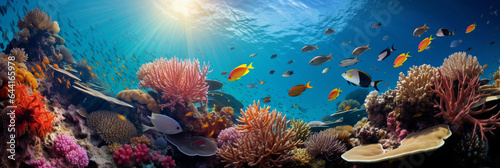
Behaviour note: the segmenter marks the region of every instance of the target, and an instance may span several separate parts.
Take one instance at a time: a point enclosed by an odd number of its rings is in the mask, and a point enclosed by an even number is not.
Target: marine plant
[[[337,111],[344,111],[344,110],[347,106],[351,106],[350,109],[358,108],[359,109],[361,105],[359,102],[353,99],[348,99],[343,101],[339,104],[337,109],[339,110]]]
[[[235,126],[235,129],[240,131],[242,135],[242,138],[238,139],[234,145],[225,145],[218,151],[218,155],[222,158],[222,162],[228,163],[226,167],[230,166],[241,167],[249,166],[262,167],[279,167],[290,160],[292,156],[289,151],[300,145],[300,141],[294,139],[295,134],[291,131],[287,131],[288,122],[285,116],[275,110],[269,112],[270,106],[259,107],[260,102],[255,103],[254,101],[253,105],[249,105],[245,111],[241,110],[241,117],[237,120],[240,124]]]
[[[162,58],[150,63],[143,64],[137,73],[137,77],[140,81],[139,86],[144,89],[151,88],[157,91],[161,92],[161,98],[169,102],[160,104],[160,107],[170,107],[173,111],[174,105],[179,104],[183,106],[188,102],[200,102],[207,100],[208,86],[205,80],[208,73],[210,73],[209,66],[204,64],[200,72],[200,62],[196,59],[191,61],[190,59],[182,60],[175,57],[169,59]]]
[[[18,135],[24,135],[25,133],[32,134],[36,135],[43,138],[48,133],[52,131],[53,129],[52,123],[54,122],[55,115],[50,112],[46,111],[45,106],[46,103],[40,93],[32,95],[27,89],[28,87],[24,85],[16,83],[15,86],[15,91],[16,97],[14,106],[17,106],[15,115],[16,119],[16,129]]]

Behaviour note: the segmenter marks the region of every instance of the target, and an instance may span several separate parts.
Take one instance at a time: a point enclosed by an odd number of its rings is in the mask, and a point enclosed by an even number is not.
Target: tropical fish
[[[326,34],[328,35],[329,34],[335,33],[335,29],[327,28],[325,32],[323,33]]]
[[[465,50],[468,51],[469,51],[473,48],[470,47]]]
[[[413,33],[413,36],[418,37],[422,36],[420,35],[426,32],[429,27],[425,26],[427,25],[425,23],[424,25],[416,28]]]
[[[428,48],[427,46],[425,50],[429,50],[433,48],[433,46],[428,46]]]
[[[328,70],[332,67],[328,67],[326,68],[321,72],[324,73],[328,72]]]
[[[465,33],[469,33],[473,31],[476,27],[476,26],[475,22],[474,24],[469,25],[466,29]]]
[[[389,39],[389,35],[388,37],[387,35],[383,37],[384,42],[385,41]]]
[[[231,47],[230,50],[233,50],[237,47]]]
[[[351,43],[351,41],[346,41],[342,43],[343,46],[347,45]]]
[[[361,55],[362,53],[371,48],[369,48],[369,43],[367,46],[362,46],[358,47],[355,49],[353,51],[352,55],[355,56]]]
[[[295,60],[291,60],[287,62],[287,65],[289,65],[293,63],[294,61]]]
[[[271,59],[273,59],[277,57],[278,55],[277,54],[273,54],[270,58]]]
[[[255,54],[252,54],[248,57],[254,57],[258,55],[258,53],[253,53]]]
[[[453,40],[450,45],[451,48],[454,48],[458,46],[462,41],[461,39],[459,40]]]
[[[126,118],[122,115],[118,114],[118,117],[122,120],[126,120]]]
[[[350,109],[352,107],[350,105],[346,106],[343,110],[344,111],[346,111]]]
[[[377,28],[381,26],[383,24],[380,22],[378,23],[373,24],[372,23],[371,28]]]
[[[485,69],[488,65],[489,64],[485,64],[484,66],[483,64],[483,69]]]
[[[342,77],[347,80],[348,84],[352,84],[356,86],[367,87],[373,86],[378,92],[378,88],[377,85],[383,80],[376,81],[372,81],[372,80],[371,76],[364,72],[360,70],[354,69],[352,69],[347,71],[342,74]]]
[[[333,89],[330,93],[328,97],[328,101],[331,101],[335,99],[339,96],[340,92],[343,92],[339,89],[341,88],[335,88],[337,89]]]
[[[354,57],[356,58],[347,58],[343,60],[339,63],[339,66],[346,67],[354,65],[359,62],[361,62],[361,60],[358,60],[358,56]]]
[[[354,107],[353,110],[357,110],[357,107]]]
[[[265,83],[265,81],[261,81],[260,84],[261,85]]]
[[[400,66],[406,61],[408,57],[412,57],[408,55],[409,53],[409,52],[405,54],[405,53],[400,54],[396,59],[395,59],[393,67],[396,68]]]
[[[253,84],[247,84],[247,87],[250,88],[256,88],[257,86]]]
[[[275,70],[270,70],[269,75],[273,75],[275,72]]]
[[[394,43],[390,49],[389,47],[380,52],[380,54],[378,56],[378,61],[381,61],[385,59],[389,56],[390,56],[391,52],[396,51],[396,49],[394,49]]]
[[[229,72],[225,71],[224,71],[220,74],[223,75],[225,75]]]
[[[441,37],[447,36],[450,35],[454,35],[455,30],[451,32],[447,29],[445,28],[440,28],[436,34],[436,36]]]
[[[252,67],[252,63],[250,63],[247,68],[247,64],[243,64],[237,67],[230,72],[228,79],[228,81],[234,81],[240,78],[248,73],[249,73],[249,69],[254,69],[254,67]]]
[[[315,66],[320,65],[324,63],[333,59],[332,56],[331,58],[332,52],[331,54],[327,56],[325,55],[321,55],[317,56],[310,60],[309,64]]]
[[[290,77],[293,73],[294,75],[293,71],[286,71],[281,75],[284,77]]]
[[[182,128],[180,127],[179,123],[170,117],[165,115],[153,113],[152,114],[151,118],[149,115],[148,117],[151,121],[151,122],[154,126],[155,127],[150,127],[146,125],[143,124],[143,132],[151,129],[152,130],[153,130],[167,134],[176,134],[182,132]]]
[[[272,102],[271,101],[271,97],[265,97],[264,99],[263,97],[263,102],[266,103]]]
[[[301,52],[305,53],[308,52],[313,51],[317,49],[318,49],[317,45],[315,46],[309,45],[304,46],[301,50]]]
[[[488,44],[492,45],[496,42],[492,41]]]
[[[436,38],[432,38],[432,34],[430,37],[423,39],[420,43],[418,47],[418,52],[420,52],[426,49],[427,47],[428,46],[432,43],[430,42]]]
[[[186,118],[188,116],[192,116],[192,112],[189,112],[185,114]]]
[[[306,90],[306,89],[313,88],[313,87],[308,84],[310,84],[310,80],[306,85],[303,84],[297,85],[293,87],[289,90],[288,95],[292,97],[298,96],[302,95],[300,94]]]
[[[203,126],[202,124],[202,128],[205,128],[209,126],[207,121]]]

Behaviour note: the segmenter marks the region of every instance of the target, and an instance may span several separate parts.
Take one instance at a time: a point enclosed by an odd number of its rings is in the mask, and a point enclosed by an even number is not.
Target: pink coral
[[[35,168],[52,168],[52,166],[50,164],[46,163],[44,158],[42,158],[40,159],[35,161],[31,161],[29,164]]]
[[[242,136],[240,132],[238,131],[233,127],[229,127],[221,131],[217,138],[218,146],[221,147],[225,145],[230,145],[236,142]]]
[[[140,163],[148,161],[149,157],[150,157],[149,153],[150,149],[148,148],[146,144],[142,143],[140,144],[138,144],[136,149],[134,151],[132,155],[135,159],[136,164],[137,163]]]
[[[171,158],[173,157],[163,155],[162,156],[160,151],[156,151],[151,154],[151,159],[153,162],[158,164],[165,168],[175,167],[176,166],[175,162],[176,161]]]
[[[175,104],[180,104],[184,106],[185,103],[189,101],[196,102],[202,102],[203,100],[207,100],[208,87],[209,87],[205,81],[206,77],[206,74],[210,73],[209,66],[204,64],[200,72],[200,62],[194,58],[193,62],[189,59],[185,60],[181,60],[175,57],[168,60],[164,58],[158,59],[153,62],[142,65],[137,73],[137,76],[140,81],[139,85],[142,88],[150,88],[162,92],[162,98],[171,102],[160,105],[162,108],[167,107],[173,109]]]
[[[127,144],[124,145],[124,146],[119,149],[119,150],[114,152],[113,158],[115,162],[119,165],[125,165],[130,164],[130,159],[132,159],[133,153],[131,146]]]
[[[87,166],[89,162],[86,151],[85,149],[75,143],[71,138],[71,137],[64,134],[61,134],[57,136],[57,137],[54,141],[54,145],[55,151],[65,157],[66,161],[73,165],[77,167],[83,167]]]
[[[471,77],[465,72],[457,72],[456,79],[458,80],[457,85],[454,85],[454,78],[444,75],[441,69],[438,70],[442,77],[434,79],[435,87],[432,93],[436,93],[439,98],[439,102],[435,101],[435,107],[442,111],[434,116],[442,116],[452,127],[457,128],[453,131],[461,131],[463,127],[463,123],[469,123],[474,124],[474,129],[473,136],[478,126],[483,140],[485,136],[483,131],[491,131],[500,126],[500,112],[498,112],[487,119],[477,119],[472,116],[488,112],[496,107],[496,105],[490,108],[485,109],[484,105],[480,110],[475,111],[470,109],[473,105],[479,103],[486,94],[476,93],[480,85],[479,79],[479,75],[474,75]],[[476,69],[473,66],[472,69]]]

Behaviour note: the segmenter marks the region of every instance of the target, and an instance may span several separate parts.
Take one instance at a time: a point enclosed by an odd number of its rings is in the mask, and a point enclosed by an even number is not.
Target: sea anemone
[[[319,158],[323,158],[329,160],[337,159],[341,157],[339,156],[347,150],[346,146],[342,141],[338,139],[336,135],[334,135],[321,131],[323,132],[316,133],[310,136],[306,142],[305,141],[305,146],[310,156],[314,158],[319,157]]]

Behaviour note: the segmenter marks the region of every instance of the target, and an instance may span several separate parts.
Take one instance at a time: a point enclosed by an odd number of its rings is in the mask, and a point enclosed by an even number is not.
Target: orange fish
[[[31,71],[34,72],[35,72],[35,69],[32,67],[31,66]]]
[[[473,31],[475,29],[476,25],[475,23],[470,25],[466,28],[466,32],[464,33],[469,33]]]
[[[105,84],[105,87],[108,87],[108,84]]]
[[[243,76],[249,73],[249,69],[254,69],[254,67],[252,67],[252,63],[250,63],[247,67],[247,64],[243,64],[237,67],[230,72],[228,79],[228,81],[234,81],[241,78]]]
[[[26,37],[22,38],[25,40],[28,40],[28,38]]]
[[[128,90],[130,89],[126,87],[126,90]]]
[[[35,71],[34,75],[39,78],[41,78],[39,74],[36,72]]]
[[[357,110],[357,107],[356,107],[352,110]]]
[[[99,63],[97,62],[96,63],[99,67]]]
[[[388,83],[384,84],[387,85],[388,85]]]
[[[57,78],[60,83],[62,83],[61,79],[59,78]]]
[[[264,99],[264,103],[268,103],[271,102],[271,97],[265,97]]]
[[[105,77],[107,76],[103,73],[101,74]]]
[[[201,127],[204,128],[208,127],[208,123],[206,123]]]
[[[54,63],[55,64],[53,64],[56,69],[59,69],[58,65]]]
[[[127,119],[122,115],[118,114],[118,117],[123,120],[125,121]]]
[[[36,64],[37,69],[41,72],[42,72],[42,67],[41,69],[40,65]]]
[[[47,57],[45,57],[44,56],[43,61],[45,64],[50,64],[50,63]]]
[[[352,107],[350,106],[346,106],[344,109],[344,111],[346,111],[350,109]]]
[[[211,119],[211,116],[208,114],[207,113],[207,118],[210,119]]]
[[[339,89],[341,88],[335,88],[337,89],[333,89],[330,93],[328,97],[328,101],[331,101],[335,99],[339,96],[340,92],[343,92]]]
[[[223,122],[223,119],[219,119],[218,122]]]
[[[375,70],[378,70],[377,66],[376,68],[375,66]]]
[[[186,116],[191,116],[192,114],[192,112],[189,112],[184,115]]]
[[[87,67],[90,71],[91,69],[91,67],[87,65]]]
[[[213,125],[211,126],[215,125],[215,123],[214,121],[211,125]]]
[[[69,71],[72,71],[72,69],[68,64],[68,67]]]
[[[483,65],[483,69],[485,69],[486,68],[488,64],[484,64],[486,65]]]
[[[431,44],[431,40],[433,40],[436,38],[432,38],[432,34],[430,37],[423,39],[420,43],[418,47],[418,52],[420,52],[424,50]]]
[[[261,81],[260,83],[261,85],[264,84],[264,81]]]
[[[44,68],[45,70],[46,68],[46,67],[45,63],[42,62],[42,64]]]
[[[410,53],[408,52],[409,53],[404,54],[406,53],[403,53],[400,55],[395,59],[393,67],[396,68],[402,65],[407,59],[407,57],[412,57],[408,55]]]
[[[301,85],[297,85],[291,88],[288,93],[289,96],[293,97],[301,95],[301,93],[305,91],[306,89],[313,88],[313,87],[308,84],[310,84],[310,80],[306,85],[302,84]]]
[[[214,134],[214,130],[212,130],[209,136],[212,136]]]
[[[86,63],[87,63],[85,59],[82,60]]]

